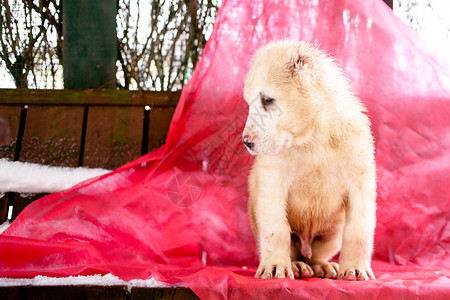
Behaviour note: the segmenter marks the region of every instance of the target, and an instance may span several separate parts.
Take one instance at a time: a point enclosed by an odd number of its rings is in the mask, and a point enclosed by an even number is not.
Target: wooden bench
[[[170,123],[181,92],[166,92],[111,90],[42,90],[0,89],[0,117],[8,121],[11,134],[11,141],[8,145],[0,146],[0,157],[13,161],[36,163],[53,166],[103,168],[112,170],[164,144]],[[7,193],[0,198],[0,224],[7,220],[9,206],[12,206],[12,221],[30,203],[44,195],[21,195],[17,193]]]
[[[11,135],[10,145],[0,146],[0,157],[13,161],[36,163],[44,165],[75,167],[82,166],[96,168],[114,169],[159,147],[164,144],[170,123],[181,92],[168,92],[96,90],[40,90],[0,89],[0,117],[8,121]],[[0,299],[157,299],[199,299],[189,288],[148,288],[134,287],[129,291],[127,286],[99,286],[95,285],[45,286],[0,286]],[[6,193],[0,200],[0,224],[7,220],[8,208],[12,205],[12,221],[28,204],[45,194],[21,195],[17,193]]]

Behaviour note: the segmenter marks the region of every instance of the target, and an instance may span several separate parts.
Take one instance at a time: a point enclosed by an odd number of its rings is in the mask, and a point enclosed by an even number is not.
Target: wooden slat
[[[2,286],[1,288],[0,286],[0,299],[16,300],[28,299],[28,289],[26,286],[22,286],[6,287]]]
[[[4,193],[3,195],[0,195],[0,224],[1,224],[7,220],[8,206],[8,193]],[[1,296],[0,299],[2,299]]]
[[[154,107],[150,112],[150,125],[148,147],[149,151],[155,150],[161,146],[165,143],[168,131],[174,112],[174,108],[170,107],[163,108],[161,107]]]
[[[83,114],[83,107],[79,106],[68,109],[64,106],[52,106],[30,105],[28,108],[27,116],[22,144],[22,148],[19,161],[37,163],[45,165],[60,166],[77,167],[79,154]]]
[[[29,105],[33,104],[46,105],[86,105],[117,106],[143,106],[147,105],[154,106],[176,106],[182,92],[167,92],[145,91],[109,90],[105,89],[71,90],[43,90],[21,89],[0,89],[0,105],[18,105],[25,104]]]
[[[89,108],[83,166],[99,168],[114,169],[140,156],[141,154],[144,111],[144,107],[91,107]]]
[[[147,299],[164,300],[195,300],[200,299],[192,290],[185,288],[133,288],[131,291],[131,300],[143,300]]]
[[[64,300],[77,300],[81,299],[88,300],[127,300],[127,286],[28,286],[28,299],[33,300],[50,300],[48,299],[57,300],[59,299]]]
[[[27,206],[34,201],[47,195],[47,194],[43,193],[26,195],[25,194],[13,193],[13,198],[12,203],[11,203],[13,207],[11,219],[10,221],[13,222],[22,211]]]
[[[8,121],[10,129],[11,141],[9,145],[0,145],[0,158],[6,158],[9,160],[13,160],[16,146],[18,130],[19,126],[21,110],[21,106],[0,106],[0,117]]]
[[[393,9],[393,0],[382,0],[392,9]]]

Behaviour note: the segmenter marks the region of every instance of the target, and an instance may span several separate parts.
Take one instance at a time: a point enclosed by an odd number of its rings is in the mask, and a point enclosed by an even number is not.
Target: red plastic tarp
[[[164,147],[132,162],[107,175],[82,183],[75,187],[43,198],[29,205],[0,238],[0,276],[15,277],[86,275],[112,273],[125,280],[153,277],[168,283],[185,282],[199,297],[212,299],[235,298],[278,298],[284,296],[331,298],[343,297],[392,299],[419,298],[446,299],[450,294],[450,229],[449,225],[450,189],[450,66],[425,45],[412,30],[402,23],[381,0],[293,1],[231,0],[224,2],[219,12],[213,33],[192,78],[184,89]],[[309,41],[328,51],[343,66],[355,90],[368,108],[375,138],[378,182],[378,206],[373,267],[377,279],[369,282],[352,282],[324,279],[291,280],[287,279],[259,280],[253,278],[257,264],[257,255],[246,212],[247,198],[246,178],[253,159],[241,144],[241,133],[249,110],[242,97],[243,79],[254,51],[269,41],[284,38]]]

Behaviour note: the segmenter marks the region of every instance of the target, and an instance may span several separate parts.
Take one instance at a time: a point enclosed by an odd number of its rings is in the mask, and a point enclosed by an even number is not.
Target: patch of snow
[[[174,284],[170,284],[158,281],[153,278],[148,278],[150,279],[143,280],[137,279],[126,282],[130,291],[132,287],[154,288],[171,288],[180,287],[187,288],[188,286],[182,282]]]
[[[131,292],[131,289],[135,287],[156,288],[166,288],[187,287],[184,283],[170,284],[160,282],[151,277],[145,280],[134,279],[136,280],[125,281],[116,276],[111,274],[102,275],[79,276],[72,276],[60,278],[43,276],[39,275],[34,278],[29,279],[27,278],[0,278],[0,287],[27,286],[31,285],[36,286],[62,286],[85,285],[105,286],[124,285],[128,286],[128,291]]]
[[[0,225],[0,234],[4,231],[10,226],[10,222],[9,221],[5,221],[4,223]]]
[[[63,190],[71,187],[87,179],[105,174],[111,171],[103,169],[93,169],[81,167],[77,168],[44,166],[38,164],[19,162],[14,162],[4,159],[0,159],[0,193],[11,192],[18,192],[23,194],[32,193],[51,193]]]

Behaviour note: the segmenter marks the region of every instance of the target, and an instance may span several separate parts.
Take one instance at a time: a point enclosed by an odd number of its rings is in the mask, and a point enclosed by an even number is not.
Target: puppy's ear
[[[309,56],[304,54],[300,54],[298,50],[298,48],[293,54],[289,62],[289,64],[288,68],[290,72],[292,77],[296,77],[301,73],[309,73],[309,72],[311,68],[311,60]]]

